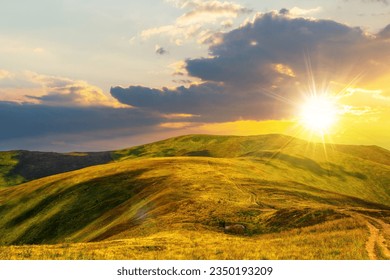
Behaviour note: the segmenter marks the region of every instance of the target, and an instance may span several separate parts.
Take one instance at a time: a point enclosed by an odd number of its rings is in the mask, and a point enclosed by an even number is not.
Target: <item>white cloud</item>
[[[293,16],[304,16],[317,13],[321,11],[322,11],[322,7],[318,7],[310,9],[305,9],[297,7],[293,7],[293,8],[289,10],[289,14]]]
[[[186,1],[188,2],[192,2],[192,10],[184,14],[178,18],[176,22],[179,24],[183,24],[187,25],[191,24],[209,22],[215,22],[219,19],[224,18],[236,18],[239,14],[251,11],[238,4],[231,2],[209,1]]]
[[[176,35],[176,30],[177,28],[173,25],[164,25],[166,26],[162,26],[148,29],[142,31],[141,34],[141,38],[144,39],[148,39],[151,37],[162,34],[166,33],[172,36]],[[135,38],[134,37],[130,40],[134,41]]]
[[[198,23],[198,25],[183,26],[177,25],[169,25],[148,29],[141,32],[141,38],[144,40],[150,39],[152,37],[160,35],[165,35],[171,38],[171,41],[176,42],[177,46],[182,44],[178,42],[183,42],[183,40],[187,40],[191,38],[196,36],[201,31],[202,27]]]
[[[50,76],[34,73],[36,72],[26,71],[22,73],[12,73],[4,70],[0,70],[0,77],[5,77],[11,79],[6,83],[1,83],[0,101],[8,101],[22,103],[33,103],[51,106],[70,107],[94,107],[99,106],[119,108],[120,107],[129,107],[120,103],[110,96],[108,96],[98,87],[91,85],[85,81],[79,80],[73,80],[68,78],[55,76]]]
[[[221,22],[221,26],[225,28],[229,28],[233,26],[233,22],[234,23],[232,19],[229,19],[225,20]]]
[[[45,94],[41,96],[29,96],[30,99],[37,100],[39,104],[43,104],[53,106],[79,106],[83,107],[94,106],[121,107],[125,107],[124,106],[111,97],[106,96],[101,89],[95,86],[89,84],[85,81],[79,80],[74,80],[67,78],[55,76],[51,76],[43,75],[32,72],[27,72],[26,74],[32,83],[33,82],[39,84],[45,90]]]
[[[170,38],[171,42],[180,45],[189,40],[193,39],[200,44],[212,44],[214,40],[205,40],[205,34],[211,34],[206,37],[211,38],[212,33],[216,33],[222,29],[233,27],[233,19],[242,14],[249,13],[250,10],[238,4],[232,2],[212,1],[205,1],[193,0],[189,1],[169,0],[167,2],[180,9],[187,10],[184,14],[178,17],[173,24],[150,28],[142,31],[139,37],[143,40],[146,40],[156,36],[166,36]],[[132,38],[130,42],[134,42],[134,38]]]
[[[13,78],[14,75],[10,72],[6,70],[0,69],[0,80],[5,79]]]
[[[385,95],[383,90],[379,89],[373,89],[375,90],[360,88],[347,88],[345,91],[345,92],[342,97],[348,97],[354,95],[359,95],[357,94],[371,96],[376,99],[378,99],[384,101],[390,101],[390,96],[387,96]]]
[[[343,105],[342,108],[341,112],[338,112],[343,115],[346,114],[357,116],[361,116],[369,114],[376,114],[379,112],[368,106],[359,106],[361,107],[348,105]]]

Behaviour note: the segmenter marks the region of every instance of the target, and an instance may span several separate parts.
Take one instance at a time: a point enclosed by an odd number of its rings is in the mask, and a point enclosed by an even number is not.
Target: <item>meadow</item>
[[[189,135],[118,151],[110,152],[110,162],[28,181],[13,186],[4,185],[0,192],[0,259],[389,259],[390,221],[390,152],[375,146],[350,146],[314,144],[290,137],[279,135],[245,137],[198,135]],[[238,227],[242,230],[230,231],[229,226]]]

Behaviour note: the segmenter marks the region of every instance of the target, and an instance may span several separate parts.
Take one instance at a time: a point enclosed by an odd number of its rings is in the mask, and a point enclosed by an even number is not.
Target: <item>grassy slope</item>
[[[0,152],[0,187],[11,186],[52,175],[110,162],[114,159],[121,160],[135,158],[190,156],[198,156],[230,158],[251,156],[258,157],[271,157],[289,155],[295,155],[299,157],[316,161],[328,161],[321,144],[309,144],[305,141],[282,135],[267,135],[243,137],[233,136],[191,135],[187,135],[127,149],[109,152],[85,153],[68,153],[64,154],[45,152],[16,151]],[[326,149],[332,153],[343,153],[351,155],[356,158],[372,161],[384,165],[390,165],[390,152],[382,148],[374,146],[327,145]]]
[[[381,203],[387,203],[390,195],[390,178],[389,174],[390,158],[390,151],[374,146],[326,145],[312,143],[282,135],[266,135],[242,137],[236,136],[188,135],[114,152],[113,155],[116,160],[124,160],[140,158],[189,156],[195,156],[219,158],[246,158],[258,163],[269,164],[274,160],[282,161],[284,165],[275,167],[273,180],[279,180],[284,176],[298,178],[304,184],[315,184],[326,190],[334,191]],[[309,171],[310,175],[302,176],[298,171]],[[342,188],[338,188],[338,182],[346,182],[348,180],[349,184],[344,183]]]
[[[19,184],[25,181],[25,179],[21,176],[17,174],[12,173],[12,171],[18,163],[18,152],[12,151],[8,151],[10,152],[0,152],[0,187],[5,186],[10,186]]]
[[[324,161],[328,160],[324,152],[324,148],[322,144],[310,143],[306,141],[288,136],[276,134],[268,134],[270,135],[248,136],[226,136],[204,135],[189,135],[172,138],[157,142],[138,146],[113,152],[113,157],[117,160],[135,158],[185,156],[200,156],[226,158],[256,156],[265,156],[268,151],[272,155],[279,152],[289,154],[298,155],[310,158],[314,160]],[[326,144],[325,148],[327,152],[348,154],[361,159],[367,160],[386,165],[390,165],[390,151],[376,146],[335,145]]]
[[[15,151],[10,151],[8,152],[0,152],[0,188],[3,187],[13,186],[24,182],[52,175],[75,170],[90,166],[108,163],[112,160],[111,152],[81,153],[68,153],[66,154],[47,152]]]
[[[147,260],[165,259],[218,260],[235,259],[239,260],[284,259],[368,259],[364,249],[367,233],[363,225],[351,219],[340,219],[300,229],[285,231],[281,233],[266,234],[250,237],[225,234],[221,232],[208,231],[198,227],[190,230],[178,230],[164,231],[141,238],[138,237],[89,243],[70,243],[51,245],[32,245],[0,247],[0,259],[64,259],[68,260],[93,259],[121,259],[132,260],[136,259]]]
[[[187,136],[116,152],[118,162],[97,166],[44,178],[0,191],[0,244],[23,244],[64,243],[99,241],[95,243],[38,247],[0,247],[0,258],[52,258],[56,255],[60,258],[223,258],[318,258],[368,258],[363,245],[368,233],[363,222],[349,213],[359,210],[381,218],[388,223],[390,201],[389,186],[390,168],[381,158],[380,163],[373,158],[364,158],[367,152],[358,153],[350,148],[328,147],[327,155],[319,148],[302,141],[280,136],[248,137]],[[245,226],[244,236],[225,235],[223,225],[240,224]],[[267,249],[251,252],[256,243]],[[320,249],[314,244],[324,244]]]

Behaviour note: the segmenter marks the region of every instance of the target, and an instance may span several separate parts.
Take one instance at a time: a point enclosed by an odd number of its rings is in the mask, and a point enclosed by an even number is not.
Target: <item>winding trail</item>
[[[243,191],[241,184],[235,182],[235,180],[234,180],[224,172],[222,172],[220,167],[217,166],[210,163],[210,161],[207,162],[210,170],[221,177],[225,182],[234,187],[244,196],[250,195]],[[249,201],[251,201],[251,198],[249,198]]]
[[[365,221],[367,226],[370,234],[365,247],[368,254],[370,260],[377,260],[378,258],[376,253],[375,246],[377,243],[378,238],[379,240],[379,229],[374,226],[366,220]]]
[[[390,224],[386,223],[379,219],[363,215],[366,219],[367,225],[370,231],[370,237],[366,244],[366,249],[369,255],[370,259],[390,259],[390,252],[388,244],[388,240],[390,235]],[[378,255],[379,252],[379,257]]]
[[[390,260],[390,252],[389,248],[390,236],[390,225],[382,220],[374,217],[359,213],[355,212],[348,211],[349,215],[365,223],[369,231],[369,236],[366,242],[365,246],[368,256],[370,260],[376,260],[381,259]]]
[[[390,224],[384,219],[377,217],[381,217],[380,210],[376,210],[362,207],[349,207],[347,208],[336,208],[340,213],[344,213],[353,218],[359,221],[367,227],[369,234],[365,244],[365,249],[370,260],[390,260]],[[215,174],[218,181],[234,188],[238,192],[233,192],[235,197],[230,197],[237,201],[242,201],[246,204],[253,205],[258,205],[259,198],[257,194],[249,187],[240,183],[238,179],[221,167],[208,160],[205,171]],[[177,166],[177,168],[184,168],[181,166]],[[229,197],[232,194],[228,191]],[[190,170],[192,174],[194,170]],[[275,209],[269,209],[273,211]]]

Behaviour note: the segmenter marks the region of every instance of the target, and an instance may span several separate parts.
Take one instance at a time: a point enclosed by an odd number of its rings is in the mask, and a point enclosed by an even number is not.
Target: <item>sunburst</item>
[[[336,98],[333,97],[327,94],[323,94],[321,95],[315,95],[307,97],[301,107],[300,105],[299,119],[300,123],[303,127],[311,132],[322,135],[328,134],[333,125],[334,126],[338,119],[338,111],[337,107]]]

